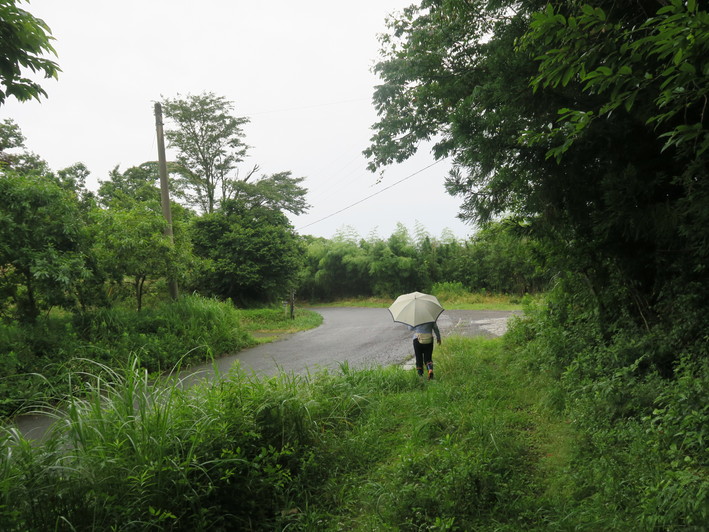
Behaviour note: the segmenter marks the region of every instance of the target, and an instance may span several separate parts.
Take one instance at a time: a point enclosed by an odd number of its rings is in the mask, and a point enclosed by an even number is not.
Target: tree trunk
[[[142,303],[143,289],[146,276],[136,276],[135,281],[135,288],[137,304],[137,311],[140,312],[142,308]]]

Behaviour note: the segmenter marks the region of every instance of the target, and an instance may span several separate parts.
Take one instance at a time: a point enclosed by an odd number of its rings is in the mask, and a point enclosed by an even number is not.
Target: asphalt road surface
[[[402,364],[413,356],[412,339],[413,335],[405,325],[394,323],[388,309],[380,309],[347,307],[343,308],[313,308],[324,317],[323,324],[317,328],[289,335],[277,341],[245,350],[233,355],[222,358],[215,362],[219,372],[226,373],[237,362],[245,372],[261,376],[271,376],[281,371],[298,374],[312,373],[324,368],[337,369],[345,362],[353,369],[384,365]],[[497,311],[450,310],[442,313],[437,322],[444,341],[446,336],[453,335],[473,336],[477,335],[498,336],[504,333],[507,319],[513,312]],[[199,378],[212,377],[214,373],[212,363],[186,370],[181,376],[188,383]]]
[[[245,372],[264,377],[271,376],[281,371],[298,374],[313,373],[325,368],[337,370],[345,362],[352,370],[382,365],[404,364],[413,357],[412,339],[413,335],[405,325],[394,323],[388,309],[354,308],[316,308],[325,319],[321,327],[288,335],[279,340],[242,351],[236,354],[220,358],[215,363],[196,366],[182,372],[180,377],[184,386],[188,386],[206,378],[215,378],[215,365],[219,374],[225,374],[237,362]],[[492,337],[504,334],[507,319],[513,312],[497,311],[448,310],[443,312],[437,321],[444,341],[448,335],[472,336],[481,335]],[[41,415],[27,415],[16,418],[15,423],[22,434],[33,439],[41,439],[52,422],[51,418]]]

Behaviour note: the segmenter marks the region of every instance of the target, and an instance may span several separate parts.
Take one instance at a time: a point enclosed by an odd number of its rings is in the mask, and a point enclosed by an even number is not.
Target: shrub
[[[49,318],[30,325],[0,327],[0,364],[5,371],[0,386],[0,413],[10,415],[29,402],[35,402],[41,399],[54,400],[63,398],[66,390],[64,384],[71,372],[91,371],[91,360],[111,367],[122,367],[137,355],[143,367],[152,372],[161,372],[174,369],[177,365],[186,365],[208,361],[214,356],[238,351],[254,342],[241,325],[239,312],[230,304],[194,296],[186,296],[175,302],[164,302],[152,309],[145,309],[141,312],[118,308],[97,310],[76,314],[71,319]]]

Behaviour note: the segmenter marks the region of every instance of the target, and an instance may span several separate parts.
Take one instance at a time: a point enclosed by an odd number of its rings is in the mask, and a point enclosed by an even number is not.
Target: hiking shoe
[[[432,380],[434,378],[433,365],[430,361],[427,365],[428,375],[428,380]]]

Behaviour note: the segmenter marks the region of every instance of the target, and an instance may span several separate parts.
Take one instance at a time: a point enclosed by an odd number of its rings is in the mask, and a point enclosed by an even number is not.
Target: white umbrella
[[[395,322],[399,322],[414,327],[424,323],[435,322],[444,309],[435,296],[419,292],[414,292],[400,295],[388,309],[390,312]]]

